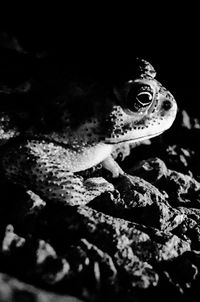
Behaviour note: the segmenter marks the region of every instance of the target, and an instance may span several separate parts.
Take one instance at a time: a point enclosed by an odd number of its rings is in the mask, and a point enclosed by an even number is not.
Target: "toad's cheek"
[[[120,135],[119,132],[116,135],[114,132],[111,138],[107,139],[107,143],[115,144],[122,142],[137,142],[154,137],[159,135],[171,127],[175,119],[177,111],[177,104],[173,98],[169,99],[163,99],[164,100],[160,100],[160,105],[146,116],[139,121],[133,121],[123,125]]]

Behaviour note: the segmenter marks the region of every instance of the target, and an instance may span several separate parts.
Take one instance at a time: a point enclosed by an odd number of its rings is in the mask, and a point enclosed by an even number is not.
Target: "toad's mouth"
[[[107,141],[104,143],[109,144],[117,144],[129,142],[129,143],[142,141],[148,139],[161,135],[164,131],[165,130],[158,132],[153,134],[141,136],[142,137],[128,139],[124,139],[116,141]]]

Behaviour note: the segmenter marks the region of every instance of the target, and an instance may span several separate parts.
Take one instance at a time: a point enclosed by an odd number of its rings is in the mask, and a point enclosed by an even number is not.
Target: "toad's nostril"
[[[166,111],[170,110],[172,106],[172,102],[168,100],[165,100],[162,105],[162,108]]]

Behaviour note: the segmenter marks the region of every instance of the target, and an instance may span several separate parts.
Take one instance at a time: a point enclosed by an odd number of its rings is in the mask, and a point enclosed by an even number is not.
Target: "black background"
[[[184,13],[181,9],[174,11],[174,7],[167,9],[164,3],[159,7],[155,5],[155,9],[161,9],[153,14],[142,4],[139,9],[127,9],[125,12],[121,10],[116,15],[114,10],[103,7],[103,13],[101,13],[101,7],[96,7],[96,13],[88,11],[85,15],[86,9],[77,11],[76,7],[72,10],[65,9],[63,14],[54,14],[49,15],[47,11],[42,12],[38,15],[30,9],[22,14],[23,18],[15,13],[13,19],[13,13],[2,25],[2,31],[6,31],[17,36],[20,42],[25,49],[31,52],[41,52],[46,51],[57,58],[67,66],[69,62],[77,65],[82,64],[87,68],[90,66],[95,67],[98,73],[106,74],[108,70],[113,69],[113,73],[119,72],[123,69],[130,69],[132,62],[136,56],[142,57],[151,62],[157,71],[157,79],[173,93],[180,107],[184,107],[191,112],[200,115],[197,109],[199,106],[199,92],[200,88],[199,81],[199,39],[198,20],[194,14],[195,8],[192,13],[186,5]]]

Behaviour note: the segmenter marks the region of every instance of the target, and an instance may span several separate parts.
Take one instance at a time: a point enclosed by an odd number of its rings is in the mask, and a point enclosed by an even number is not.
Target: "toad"
[[[123,171],[113,158],[112,154],[120,145],[136,143],[159,135],[172,126],[177,110],[177,105],[172,94],[155,79],[156,73],[152,65],[143,59],[139,58],[130,78],[122,81],[94,81],[90,80],[84,81],[77,80],[69,81],[66,85],[65,90],[60,96],[55,98],[39,115],[36,119],[22,128],[18,123],[13,129],[9,129],[11,137],[5,144],[1,161],[3,173],[7,179],[24,187],[31,189],[45,199],[58,202],[62,202],[72,205],[76,205],[88,202],[90,193],[84,184],[83,179],[75,173],[83,171],[102,163],[103,167],[110,171],[114,177],[118,177]]]

